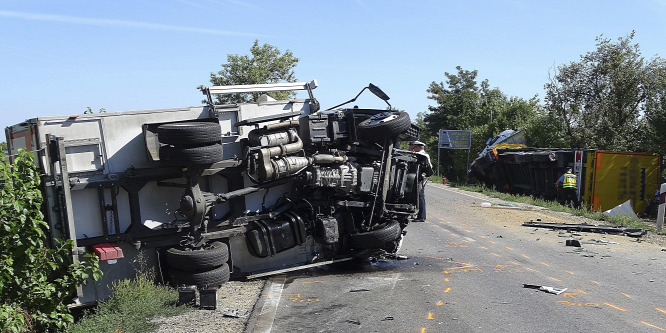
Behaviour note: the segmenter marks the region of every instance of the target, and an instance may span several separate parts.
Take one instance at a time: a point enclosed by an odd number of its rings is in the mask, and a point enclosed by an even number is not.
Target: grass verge
[[[105,332],[131,332],[135,333],[150,332],[156,329],[156,324],[149,322],[151,318],[158,315],[169,316],[180,314],[188,310],[186,306],[176,306],[178,295],[177,291],[172,288],[155,284],[149,274],[140,274],[132,280],[121,280],[113,284],[113,295],[107,300],[99,303],[93,311],[87,311],[82,318],[70,327],[67,332],[74,333]]]
[[[590,210],[584,207],[578,209],[568,206],[563,205],[555,201],[547,201],[542,199],[529,196],[518,195],[503,193],[490,189],[484,186],[466,185],[448,182],[446,182],[451,186],[467,191],[481,193],[485,195],[506,201],[523,203],[543,207],[553,211],[564,212],[598,221],[602,221],[609,224],[631,228],[639,228],[662,235],[666,235],[666,230],[657,230],[656,225],[645,220],[624,215],[612,216],[604,214],[600,212]],[[441,178],[431,177],[431,180],[435,183],[442,184]]]

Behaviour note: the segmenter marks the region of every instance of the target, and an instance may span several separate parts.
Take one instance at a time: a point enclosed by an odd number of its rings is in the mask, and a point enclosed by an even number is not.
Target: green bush
[[[174,306],[178,299],[178,293],[173,289],[166,286],[155,285],[151,273],[141,273],[131,280],[126,279],[114,282],[113,287],[113,293],[110,299],[99,303],[95,311],[88,312],[75,324],[70,327],[67,333],[108,332],[130,332],[137,333],[153,331],[157,325],[148,319],[158,315],[165,316],[175,315],[186,311],[188,307],[182,306],[178,307]]]
[[[97,257],[88,254],[86,262],[72,262],[71,257],[74,249],[72,240],[57,241],[55,246],[51,246],[47,232],[49,227],[44,221],[41,209],[43,199],[39,189],[40,179],[33,162],[31,153],[21,150],[13,164],[9,164],[4,153],[0,152],[0,265],[0,331],[5,332],[29,332],[33,331],[48,332],[62,331],[74,320],[66,305],[75,294],[76,287],[90,277],[96,281],[101,277]]]

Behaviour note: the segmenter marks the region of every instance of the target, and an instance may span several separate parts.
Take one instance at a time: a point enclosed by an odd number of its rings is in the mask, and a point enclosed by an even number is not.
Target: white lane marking
[[[271,332],[280,299],[282,294],[284,283],[284,278],[275,278],[270,281],[271,285],[266,296],[265,294],[265,300],[257,320],[257,324],[255,325],[254,332],[265,333]]]

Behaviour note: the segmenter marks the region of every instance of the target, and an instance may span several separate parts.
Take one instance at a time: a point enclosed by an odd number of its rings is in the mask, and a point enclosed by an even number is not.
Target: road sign
[[[471,145],[471,132],[462,130],[444,130],[440,129],[439,134],[439,140],[438,147],[444,149],[470,149]]]

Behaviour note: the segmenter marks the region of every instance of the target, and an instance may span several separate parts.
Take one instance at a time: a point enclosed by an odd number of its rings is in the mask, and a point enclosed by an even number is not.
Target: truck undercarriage
[[[139,257],[159,272],[161,277],[178,285],[214,286],[226,282],[231,276],[256,277],[280,271],[397,251],[410,218],[418,209],[420,155],[399,149],[400,141],[417,139],[419,130],[403,111],[335,107],[321,112],[312,91],[317,86],[314,81],[303,83],[203,88],[210,103],[204,107],[121,112],[107,114],[38,118],[7,128],[7,139],[12,155],[22,148],[33,151],[44,179],[45,210],[52,238],[74,239],[78,250],[73,259],[86,252],[95,252],[100,256],[104,279],[96,284],[88,283],[79,288],[77,302],[86,303],[108,297],[110,282],[133,275]],[[271,92],[276,90],[307,90],[310,98],[303,100],[277,101],[263,97],[256,103],[225,105],[213,105],[212,96],[219,93]],[[371,84],[366,88],[385,101],[389,99],[378,87]]]

